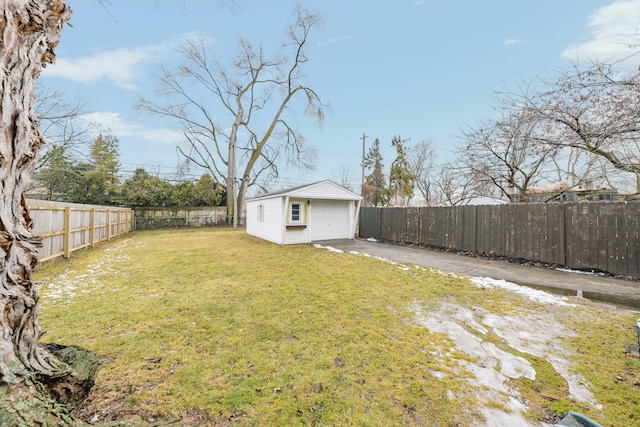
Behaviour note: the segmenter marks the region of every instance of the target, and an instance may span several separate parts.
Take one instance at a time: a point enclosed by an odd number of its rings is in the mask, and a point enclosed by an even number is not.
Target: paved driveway
[[[493,260],[444,252],[422,248],[407,247],[359,239],[351,240],[333,240],[317,242],[323,246],[329,246],[349,252],[354,251],[397,261],[436,268],[447,271],[466,274],[470,276],[489,277],[565,295],[580,295],[589,299],[614,303],[640,310],[640,281],[631,281],[590,274],[514,264],[503,260]]]

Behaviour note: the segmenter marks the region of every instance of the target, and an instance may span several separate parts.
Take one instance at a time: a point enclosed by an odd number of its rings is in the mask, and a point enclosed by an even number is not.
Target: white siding
[[[311,241],[349,238],[353,238],[350,232],[350,215],[352,202],[340,200],[313,200],[310,207],[311,225]]]
[[[352,200],[361,198],[359,196],[330,181],[323,181],[318,183],[310,185],[288,193],[289,196],[293,198],[323,199],[338,200]]]
[[[274,198],[263,199],[252,201],[247,201],[246,216],[246,233],[275,243],[282,244],[282,220],[283,216],[282,207],[282,199],[278,197]],[[263,204],[263,222],[258,221],[258,206]]]
[[[302,229],[285,229],[284,238],[284,244],[293,244],[308,243],[310,242],[309,237],[309,227]]]

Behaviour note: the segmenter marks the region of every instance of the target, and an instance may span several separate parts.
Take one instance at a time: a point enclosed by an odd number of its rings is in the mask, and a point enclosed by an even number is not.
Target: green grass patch
[[[477,288],[466,279],[415,268],[404,269],[375,259],[320,250],[307,245],[278,246],[229,229],[197,229],[138,232],[91,250],[79,252],[74,258],[45,264],[36,275],[42,297],[39,321],[46,334],[41,341],[80,345],[97,353],[103,360],[94,391],[80,413],[106,421],[136,414],[146,419],[201,419],[210,424],[232,422],[238,425],[411,425],[440,426],[475,425],[482,417],[477,410],[478,400],[459,364],[474,357],[459,352],[446,334],[434,333],[416,324],[411,307],[415,301],[435,309],[444,301],[504,314],[522,310],[522,300],[507,293]],[[605,409],[593,417],[619,426],[640,415],[635,375],[640,375],[638,358],[624,351],[633,345],[635,332],[624,326],[635,322],[631,315],[599,309],[596,317],[588,316],[580,306],[566,309],[566,326],[579,334],[566,342],[577,368],[594,387],[593,391]],[[540,372],[537,381],[518,381],[516,385],[525,397],[547,411],[560,411],[571,404],[563,394],[560,402],[548,404],[539,391],[563,390],[563,380],[545,360],[521,353]],[[508,350],[508,345],[491,333],[482,338]],[[448,357],[431,357],[436,350]],[[538,419],[542,415],[534,410],[531,416]]]

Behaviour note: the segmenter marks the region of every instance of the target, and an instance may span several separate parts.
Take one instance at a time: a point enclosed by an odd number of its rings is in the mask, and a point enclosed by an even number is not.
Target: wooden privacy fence
[[[472,206],[406,208],[377,208],[367,207],[360,210],[359,236],[401,243],[423,245],[515,259],[543,262],[580,270],[594,270],[640,278],[640,201],[626,202],[596,202],[509,204]]]
[[[134,223],[134,215],[132,209],[113,207],[42,201],[29,199],[27,204],[34,222],[34,234],[42,238],[42,246],[38,252],[38,261],[43,262],[61,256],[69,258],[72,252],[87,247],[92,247],[100,241],[108,241],[112,238],[131,231]]]

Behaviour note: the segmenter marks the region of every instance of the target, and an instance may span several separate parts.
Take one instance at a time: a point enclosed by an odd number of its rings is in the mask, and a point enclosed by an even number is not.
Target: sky
[[[212,0],[67,0],[73,11],[70,24],[63,29],[55,64],[47,67],[40,78],[43,85],[71,99],[80,99],[87,104],[87,118],[119,138],[121,172],[125,177],[141,166],[162,177],[172,177],[179,159],[175,147],[183,141],[180,125],[133,109],[139,97],[155,99],[161,67],[174,71],[184,61],[179,54],[187,39],[206,37],[210,56],[228,64],[237,53],[239,37],[263,46],[266,52],[278,52],[297,3],[323,17],[323,25],[311,33],[304,81],[330,107],[322,125],[296,111],[289,117],[317,153],[315,170],[311,171],[282,165],[279,179],[270,185],[272,190],[328,179],[347,183],[355,192],[360,188],[363,135],[366,150],[376,138],[380,140],[386,169],[396,156],[390,140],[395,136],[410,140],[409,145],[425,140],[434,141],[437,165],[454,161],[462,130],[493,116],[497,91],[569,68],[575,63],[595,59],[607,63],[629,55],[640,39],[640,0],[519,0],[347,0],[297,1],[237,0],[233,9]],[[190,173],[196,179],[201,172],[193,169]]]

